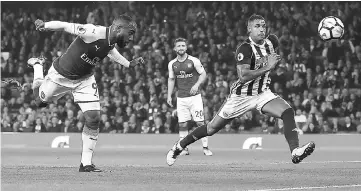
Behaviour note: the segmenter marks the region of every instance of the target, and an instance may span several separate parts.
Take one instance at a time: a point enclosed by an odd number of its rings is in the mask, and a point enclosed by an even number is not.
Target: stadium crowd
[[[131,69],[122,67],[106,58],[95,68],[95,75],[98,85],[102,109],[101,122],[101,133],[174,133],[178,132],[176,111],[166,103],[167,95],[168,62],[174,58],[173,41],[176,37],[185,37],[188,41],[188,53],[200,59],[207,73],[207,80],[202,89],[205,120],[209,121],[216,113],[229,93],[229,87],[237,78],[234,53],[238,45],[247,38],[247,18],[254,13],[263,15],[267,21],[269,32],[278,35],[280,44],[279,53],[282,57],[282,61],[272,74],[271,89],[289,102],[295,108],[297,125],[300,133],[336,133],[340,132],[361,133],[361,35],[361,2],[353,2],[119,2],[115,1],[94,3],[86,2],[80,5],[56,7],[57,3],[50,5],[26,6],[21,3],[11,4],[2,3],[1,32],[1,79],[15,78],[25,84],[24,90],[19,92],[3,86],[1,90],[1,132],[81,132],[84,121],[82,113],[69,94],[43,109],[36,109],[31,88],[33,69],[26,66],[27,58],[43,55],[47,58],[47,69],[52,61],[63,53],[75,37],[64,32],[37,32],[33,23],[38,18],[48,21],[55,20],[109,26],[115,15],[125,13],[133,17],[139,26],[133,43],[120,52],[130,61],[133,57],[143,56],[146,61],[145,65]],[[221,131],[225,133],[238,133],[249,132],[278,133],[282,132],[282,121],[261,115],[256,110],[234,120]],[[323,42],[318,36],[317,27],[322,18],[331,15],[338,16],[345,24],[345,34],[342,40],[331,42]]]

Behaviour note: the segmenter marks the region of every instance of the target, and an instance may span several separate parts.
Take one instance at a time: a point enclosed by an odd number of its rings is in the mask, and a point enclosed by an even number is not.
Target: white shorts
[[[55,70],[52,65],[48,72],[48,73],[45,77],[43,82],[39,89],[39,96],[42,101],[47,102],[52,102],[57,100],[66,94],[71,92],[74,98],[74,102],[77,103],[83,112],[90,110],[100,110],[99,94],[97,86],[94,75],[84,79],[75,80],[71,80],[61,75]]]
[[[276,95],[269,90],[266,90],[266,91],[258,95],[252,96],[241,96],[233,94],[231,94],[230,98],[229,96],[223,105],[222,106],[218,113],[219,116],[225,119],[230,119],[238,117],[251,110],[256,109],[261,112],[262,109],[264,105],[265,105],[270,101],[279,97],[280,96]]]
[[[199,94],[194,96],[181,98],[177,97],[177,104],[178,122],[181,123],[186,122],[192,120],[196,122],[200,122],[204,121],[203,108],[203,101],[201,95],[202,94]]]

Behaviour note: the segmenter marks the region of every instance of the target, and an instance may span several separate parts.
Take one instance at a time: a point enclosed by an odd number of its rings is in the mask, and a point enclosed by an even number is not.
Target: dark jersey
[[[186,60],[182,62],[179,62],[176,58],[169,62],[168,67],[169,74],[169,78],[175,78],[177,83],[178,89],[178,97],[190,97],[190,91],[193,86],[197,82],[200,75],[204,72],[205,72],[203,67],[199,59],[195,57],[188,55]]]
[[[267,55],[274,53],[276,53],[276,49],[278,46],[278,40],[277,36],[273,35],[269,35],[264,41],[263,45],[256,44],[250,37],[243,43],[237,48],[235,56],[236,56],[237,65],[246,64],[250,64],[250,70],[256,70],[261,68],[267,65]],[[269,89],[269,85],[271,81],[269,74],[271,72],[267,72],[253,80],[243,83],[239,80],[232,84],[230,91],[234,94],[241,95],[252,96],[257,95]]]
[[[87,77],[93,74],[93,69],[98,62],[105,58],[114,47],[114,45],[110,45],[109,40],[109,28],[101,26],[97,26],[90,24],[82,25],[78,24],[74,24],[74,34],[78,35],[68,48],[65,53],[58,58],[53,62],[53,66],[58,73],[71,80],[75,80]]]

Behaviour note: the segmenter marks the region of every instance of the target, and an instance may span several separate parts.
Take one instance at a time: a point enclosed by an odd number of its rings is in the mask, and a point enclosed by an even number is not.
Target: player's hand
[[[192,95],[196,95],[198,92],[199,86],[200,85],[196,84],[191,88],[190,93]]]
[[[168,106],[169,104],[172,108],[173,106],[172,101],[172,97],[168,97],[167,100]]]
[[[37,30],[41,31],[45,31],[45,22],[39,19],[38,19],[33,23],[35,23],[36,29]]]
[[[268,61],[267,68],[268,66],[270,70],[273,70],[277,64],[281,59],[280,55],[274,54],[270,54],[268,57]]]
[[[142,57],[138,57],[138,58],[133,59],[135,60],[130,61],[130,67],[133,67],[139,64],[144,64],[144,59]]]

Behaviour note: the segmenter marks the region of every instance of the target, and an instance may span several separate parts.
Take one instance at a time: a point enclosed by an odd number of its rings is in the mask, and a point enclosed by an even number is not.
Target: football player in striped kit
[[[278,38],[274,35],[266,36],[266,23],[264,18],[259,15],[252,15],[248,20],[248,24],[247,29],[249,34],[249,38],[237,48],[236,53],[238,80],[231,86],[230,93],[215,117],[208,124],[200,126],[182,140],[176,142],[167,155],[167,161],[168,165],[173,165],[177,158],[184,148],[196,141],[206,136],[212,136],[220,130],[229,122],[233,119],[240,116],[253,109],[256,109],[262,113],[271,116],[282,119],[284,123],[284,134],[289,146],[291,153],[291,158],[293,163],[297,164],[314,151],[315,147],[315,142],[310,142],[300,147],[296,127],[293,108],[284,100],[270,91],[269,86],[271,80],[269,75],[270,71],[274,69],[281,58],[276,53],[278,45]]]

